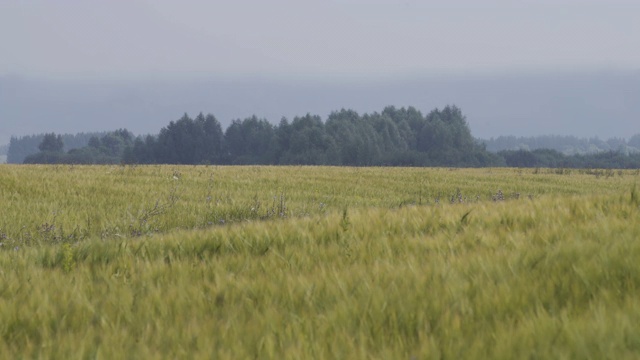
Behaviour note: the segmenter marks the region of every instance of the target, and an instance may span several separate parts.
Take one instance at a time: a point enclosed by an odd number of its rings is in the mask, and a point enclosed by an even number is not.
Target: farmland
[[[640,173],[635,170],[494,169],[298,167],[133,166],[0,166],[0,358],[33,357],[76,358],[416,358],[636,358],[640,353]]]

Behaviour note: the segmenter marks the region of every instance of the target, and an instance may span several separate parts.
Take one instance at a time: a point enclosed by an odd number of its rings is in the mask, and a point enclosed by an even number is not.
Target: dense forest
[[[633,151],[640,140],[639,134],[629,140],[615,139],[604,142],[609,147],[601,151],[567,154],[552,148],[526,149],[525,140],[539,139],[538,144],[558,144],[563,140],[580,140],[570,137],[550,137],[528,138],[502,137],[488,141],[494,147],[499,145],[508,148],[497,152],[488,151],[486,142],[472,138],[468,124],[460,109],[455,106],[448,106],[441,110],[436,109],[424,115],[413,107],[401,108],[389,106],[379,113],[363,114],[344,109],[331,113],[325,121],[316,115],[297,116],[290,121],[284,117],[277,126],[256,116],[234,121],[225,130],[213,115],[198,114],[194,119],[186,115],[162,128],[158,135],[136,136],[124,129],[102,134],[85,134],[70,138],[74,141],[71,146],[66,142],[69,137],[51,133],[27,138],[31,147],[37,137],[40,141],[36,146],[39,152],[24,157],[23,163],[113,164],[219,164],[240,165],[259,164],[361,166],[429,166],[474,167],[499,166],[527,167],[606,168],[640,168],[640,152]],[[12,138],[9,148],[10,162],[15,162],[14,148],[24,149],[24,139]],[[591,139],[591,144],[600,144]],[[516,143],[525,145],[507,145]]]
[[[309,114],[295,118],[290,122],[283,118],[277,126],[255,116],[241,120],[234,120],[224,132],[220,123],[213,115],[199,114],[194,120],[186,114],[178,120],[170,122],[158,135],[134,138],[128,131],[123,130],[90,139],[87,146],[66,152],[62,149],[46,146],[38,153],[25,158],[24,163],[100,163],[117,162],[137,164],[285,164],[371,166],[459,166],[472,167],[501,165],[502,161],[497,155],[489,153],[473,139],[466,120],[459,108],[451,105],[441,110],[435,109],[425,116],[413,107],[403,108],[387,107],[380,113],[360,115],[352,110],[342,110],[331,113],[324,122],[319,116]],[[50,139],[56,138],[54,134],[47,134]]]

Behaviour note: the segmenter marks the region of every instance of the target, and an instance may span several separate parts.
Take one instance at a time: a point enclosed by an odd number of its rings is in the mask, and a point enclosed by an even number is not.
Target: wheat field
[[[640,356],[640,200],[638,171],[535,169],[500,169],[158,166],[0,166],[0,358],[155,358],[284,359],[601,358],[636,358]]]

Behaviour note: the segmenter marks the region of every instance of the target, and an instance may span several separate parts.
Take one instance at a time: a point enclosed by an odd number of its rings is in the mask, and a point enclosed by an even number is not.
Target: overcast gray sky
[[[640,1],[634,0],[370,0],[245,0],[223,1],[197,0],[0,0],[0,75],[42,76],[59,78],[150,77],[254,76],[344,78],[379,77],[416,74],[593,69],[638,69],[640,62]]]
[[[640,131],[640,0],[234,0],[0,0],[0,144],[9,142],[9,137],[48,131],[63,132],[109,131],[123,126],[139,134],[159,132],[160,128],[185,113],[212,112],[226,126],[231,120],[256,115],[277,123],[280,119],[310,112],[323,116],[344,106],[360,112],[381,111],[386,105],[415,106],[424,112],[453,103],[461,107],[475,136],[558,134],[584,136],[629,136]]]

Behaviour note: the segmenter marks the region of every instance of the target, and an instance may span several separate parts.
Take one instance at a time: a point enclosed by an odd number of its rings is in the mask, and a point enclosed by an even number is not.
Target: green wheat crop
[[[640,356],[640,204],[637,171],[562,171],[550,170],[288,167],[122,167],[2,166],[0,175],[0,358],[271,358],[275,359],[336,358],[434,359],[443,358],[633,358]]]

